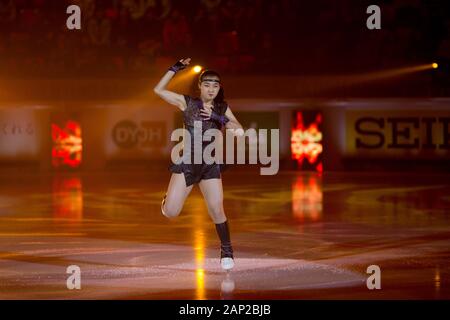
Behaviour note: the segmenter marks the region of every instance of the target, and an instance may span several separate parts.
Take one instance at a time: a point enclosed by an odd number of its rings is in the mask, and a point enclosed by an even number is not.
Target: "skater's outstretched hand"
[[[186,58],[178,61],[172,66],[168,69],[176,73],[181,70],[185,69],[189,64],[191,60],[191,58]]]

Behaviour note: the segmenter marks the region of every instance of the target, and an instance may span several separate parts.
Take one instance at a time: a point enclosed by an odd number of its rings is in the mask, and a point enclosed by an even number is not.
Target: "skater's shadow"
[[[233,299],[233,293],[235,289],[235,282],[232,277],[230,272],[227,272],[225,277],[224,278],[221,283],[221,299],[227,300],[229,299]]]

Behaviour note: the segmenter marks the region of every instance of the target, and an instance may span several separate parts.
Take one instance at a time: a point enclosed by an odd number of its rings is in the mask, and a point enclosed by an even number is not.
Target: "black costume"
[[[187,186],[200,182],[203,179],[221,178],[221,172],[225,169],[225,165],[217,163],[209,164],[205,163],[202,156],[202,164],[194,164],[194,121],[201,121],[202,125],[202,135],[207,130],[212,128],[221,130],[223,125],[219,122],[211,119],[205,120],[200,113],[200,111],[203,107],[203,101],[199,98],[194,98],[184,94],[187,108],[183,112],[183,116],[184,128],[191,134],[191,146],[183,145],[183,152],[187,151],[190,155],[191,161],[190,163],[182,163],[178,164],[172,163],[169,166],[169,170],[174,173],[184,173],[185,180]],[[224,115],[228,107],[228,106],[225,102],[219,103],[213,102],[213,112],[215,112],[219,115]],[[208,145],[214,141],[202,141],[202,150],[198,150],[203,156],[203,151],[207,145]]]

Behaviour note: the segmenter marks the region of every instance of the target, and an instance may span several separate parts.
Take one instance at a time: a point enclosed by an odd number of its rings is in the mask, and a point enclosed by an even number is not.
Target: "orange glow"
[[[303,121],[303,115],[301,111],[296,112],[296,127],[291,130],[291,148],[292,158],[296,160],[300,166],[306,158],[310,164],[314,165],[316,170],[320,172],[322,171],[322,166],[321,161],[318,161],[318,156],[323,152],[322,139],[322,134],[319,128],[320,123],[322,122],[322,118],[321,114],[317,114],[315,121],[306,128]]]
[[[53,190],[52,194],[53,200],[53,211],[55,219],[69,219],[70,222],[81,222],[83,215],[83,205],[82,186],[80,178],[76,177],[71,178],[55,177],[53,181]]]
[[[315,176],[308,177],[298,176],[292,185],[292,212],[295,219],[301,223],[306,222],[304,221],[316,222],[320,220],[322,216],[323,206],[323,192],[319,177]]]
[[[432,63],[432,68],[437,69],[438,68],[438,64],[436,63]]]
[[[435,270],[435,274],[434,281],[436,291],[439,291],[441,286],[441,281],[440,270],[438,266]]]
[[[64,166],[77,167],[81,164],[82,142],[80,125],[77,122],[69,120],[62,129],[57,124],[52,124],[52,138],[53,142],[52,155],[52,166],[57,167]]]
[[[197,73],[201,72],[202,68],[201,66],[197,65],[193,67],[193,71],[196,73]]]
[[[196,291],[196,300],[206,300],[205,283],[205,253],[206,243],[204,226],[206,218],[209,215],[201,209],[200,213],[195,212],[193,224],[195,225],[194,234],[195,265]],[[195,206],[199,207],[203,207],[202,198],[195,199]]]

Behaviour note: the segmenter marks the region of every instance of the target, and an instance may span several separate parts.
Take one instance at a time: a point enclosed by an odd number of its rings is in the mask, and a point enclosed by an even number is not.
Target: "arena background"
[[[450,297],[448,257],[449,232],[450,106],[450,2],[445,0],[316,1],[222,0],[83,0],[63,1],[41,0],[1,0],[0,5],[0,275],[1,299],[31,298],[163,298],[295,298],[440,299]],[[192,58],[191,66],[217,70],[221,74],[228,103],[245,128],[280,129],[280,172],[274,176],[258,176],[258,166],[238,165],[224,173],[225,209],[233,225],[233,237],[242,261],[233,281],[216,271],[216,239],[199,190],[192,192],[178,223],[167,222],[160,214],[160,203],[168,184],[172,130],[181,126],[181,113],[155,95],[153,89],[168,68],[181,58]],[[176,75],[168,89],[196,96],[197,73],[190,68]],[[76,263],[86,270],[85,290],[75,293],[65,288],[65,267]],[[366,267],[371,264],[381,265],[387,279],[380,293],[365,288]],[[68,30],[66,7],[74,4],[81,6],[81,30]],[[381,8],[381,29],[367,29],[368,7],[374,3]],[[144,279],[157,269],[159,280],[150,284]],[[109,285],[98,279],[110,274]],[[174,282],[161,281],[168,273]],[[282,269],[286,262],[293,268]]]
[[[364,28],[367,17],[365,1],[320,2],[302,1],[141,1],[79,1],[82,11],[82,30],[67,30],[65,9],[70,2],[37,0],[33,1],[5,1],[2,5],[2,16],[0,114],[0,159],[3,168],[22,166],[51,170],[62,167],[52,160],[52,124],[63,130],[67,121],[74,120],[80,129],[80,163],[69,165],[80,170],[99,170],[130,162],[159,170],[170,155],[170,133],[179,123],[176,110],[155,97],[152,88],[169,65],[181,57],[191,56],[195,65],[219,70],[223,75],[227,98],[231,106],[243,120],[245,128],[280,128],[281,167],[290,169],[305,166],[309,170],[346,170],[370,168],[402,170],[420,166],[424,170],[447,168],[449,157],[449,54],[449,23],[445,1],[383,1],[383,26],[379,31]],[[321,115],[319,124],[313,114],[303,129],[320,124],[322,152],[319,158],[295,154],[315,149],[298,149],[292,139],[298,112],[313,112]],[[196,74],[191,74],[186,81],[173,88],[181,92],[195,95]],[[440,68],[426,67],[437,62]],[[120,129],[121,124],[135,129]],[[303,145],[310,143],[303,137]]]

